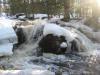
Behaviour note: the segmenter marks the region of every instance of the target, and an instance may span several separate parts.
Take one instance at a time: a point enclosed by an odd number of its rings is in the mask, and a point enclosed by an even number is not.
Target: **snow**
[[[0,45],[0,56],[3,56],[8,55],[6,56],[11,55],[13,54],[12,50],[13,48],[13,44],[11,43],[6,44]]]
[[[0,17],[0,27],[11,27],[15,25],[16,21],[14,20],[9,19],[5,17]]]
[[[61,20],[59,19],[63,19],[65,17],[62,15],[58,16],[53,16],[53,18],[52,18],[47,22],[52,22],[50,23],[56,22]]]
[[[44,17],[48,17],[47,14],[41,14],[37,13],[39,14],[34,14],[34,17],[40,19]]]
[[[15,32],[13,28],[14,24],[14,21],[9,19],[4,18],[0,18],[0,42],[4,43],[3,42],[4,40],[8,41],[6,40],[9,40],[8,44],[9,42],[14,44],[17,43],[17,37]],[[7,43],[8,42],[6,42],[6,43]]]
[[[60,46],[62,48],[66,48],[67,47],[67,43],[66,42],[62,42]]]
[[[75,29],[73,29],[74,33],[78,34],[77,35],[76,40],[79,42],[77,43],[81,43],[77,45],[84,48],[81,48],[85,50],[83,51],[87,51],[85,52],[92,50],[94,50],[93,42],[89,39],[82,33],[79,31]]]
[[[19,15],[18,19],[25,19],[26,16],[24,15],[20,16]]]
[[[65,28],[71,32],[73,32],[73,34],[76,34],[77,36],[75,37],[75,39],[77,42],[80,49],[81,49],[86,52],[86,53],[88,50],[89,52],[92,51],[96,49],[94,45],[93,40],[95,38],[96,40],[99,40],[99,35],[97,36],[97,34],[99,34],[99,32],[94,32],[93,29],[85,25],[84,25],[84,21],[82,20],[81,21],[73,20],[69,22],[63,22],[63,21],[59,21],[58,23],[62,26],[64,25],[64,28]],[[92,41],[91,38],[93,38]],[[97,33],[97,34],[96,33]]]
[[[17,43],[17,37],[15,32],[12,27],[0,27],[0,40],[8,40],[12,40],[12,43],[15,43],[13,44]],[[11,41],[9,41],[9,42],[10,42]]]
[[[15,32],[12,26],[12,24],[13,24],[11,20],[4,18],[0,18],[0,56],[4,56],[8,55],[6,56],[11,55],[13,54],[12,49],[13,51],[13,44],[16,44],[17,42],[17,37]]]
[[[7,19],[0,19],[0,41],[2,42],[4,40],[9,40],[8,44],[9,43],[13,43],[13,44],[17,43],[17,37],[15,32],[12,26],[13,24],[11,20]],[[7,43],[7,42],[6,41],[6,43]]]
[[[77,35],[72,33],[68,30],[66,30],[66,29],[59,26],[56,24],[49,23],[45,24],[45,26],[43,32],[44,37],[45,36],[49,34],[52,34],[56,36],[65,36],[66,40],[71,41],[76,37],[74,36],[78,36]]]

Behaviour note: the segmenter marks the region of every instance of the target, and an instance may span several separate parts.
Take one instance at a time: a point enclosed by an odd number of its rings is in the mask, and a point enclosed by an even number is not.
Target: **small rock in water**
[[[37,57],[42,56],[43,56],[43,52],[42,52],[41,48],[37,48]]]

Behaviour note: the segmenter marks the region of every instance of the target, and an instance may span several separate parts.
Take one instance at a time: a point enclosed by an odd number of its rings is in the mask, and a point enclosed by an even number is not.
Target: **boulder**
[[[41,47],[42,52],[51,53],[60,54],[65,53],[65,52],[67,48],[67,46],[65,47],[61,47],[61,45],[64,41],[66,43],[68,41],[66,41],[64,36],[59,36],[61,37],[55,36],[53,34],[49,34],[45,36],[40,40],[39,45],[40,49]]]

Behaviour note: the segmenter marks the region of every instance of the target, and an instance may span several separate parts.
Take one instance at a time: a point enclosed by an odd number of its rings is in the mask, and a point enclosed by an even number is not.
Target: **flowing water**
[[[25,35],[26,37],[27,35],[27,42],[26,42],[18,47],[17,49],[14,49],[14,54],[12,56],[6,57],[2,57],[1,56],[0,69],[38,69],[42,70],[40,69],[45,69],[49,70],[53,72],[56,72],[59,68],[63,73],[67,73],[66,72],[70,75],[82,75],[80,74],[89,75],[99,75],[100,63],[99,65],[100,61],[99,56],[99,52],[94,46],[93,42],[82,33],[76,29],[70,28],[69,29],[66,25],[65,29],[67,29],[71,32],[75,34],[77,34],[78,35],[74,38],[77,38],[77,42],[79,42],[78,46],[79,45],[80,47],[81,45],[84,50],[84,52],[80,52],[80,54],[72,54],[60,55],[50,54],[50,53],[48,54],[44,53],[43,56],[39,57],[36,56],[36,52],[38,47],[38,43],[41,39],[43,36],[43,31],[44,25],[40,25],[36,24],[38,25],[32,25],[24,27],[23,28]]]

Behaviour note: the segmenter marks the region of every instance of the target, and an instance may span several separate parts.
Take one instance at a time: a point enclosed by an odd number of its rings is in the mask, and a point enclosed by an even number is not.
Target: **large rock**
[[[64,36],[57,37],[59,36],[54,36],[53,34],[49,34],[47,35],[40,40],[39,45],[39,46],[42,50],[42,52],[46,52],[49,53],[47,52],[58,54],[66,53],[65,52],[67,49],[67,43],[66,42],[68,41],[66,41]],[[65,44],[66,44],[66,45],[65,46]]]

